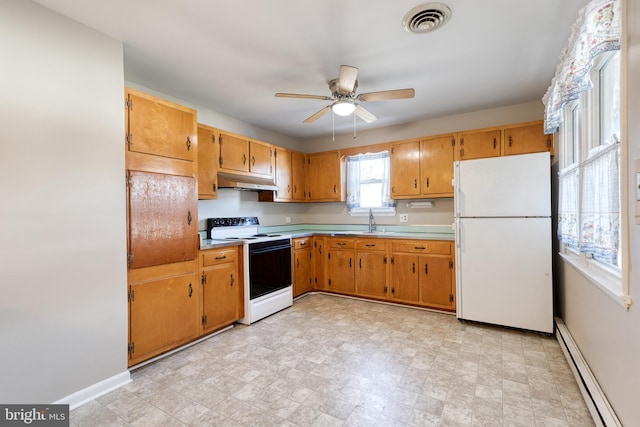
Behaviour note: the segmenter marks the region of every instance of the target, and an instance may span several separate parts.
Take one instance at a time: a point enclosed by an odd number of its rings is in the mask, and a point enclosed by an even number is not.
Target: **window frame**
[[[351,216],[368,216],[370,209],[372,214],[379,216],[396,216],[396,206],[395,202],[393,206],[367,207],[347,207],[348,213]],[[383,178],[362,180],[358,181],[358,185],[370,183],[381,183],[384,187],[384,176]],[[349,157],[363,157],[369,155],[381,154],[385,152],[389,154],[387,149],[374,153],[360,153]],[[347,177],[347,192],[349,192],[349,177]],[[390,157],[387,157],[387,161],[390,161]],[[390,187],[390,182],[386,184]],[[390,181],[390,173],[388,178]]]
[[[622,55],[620,50],[601,54],[594,59],[594,65],[591,72],[592,89],[582,93],[579,98],[566,104],[563,108],[564,120],[559,130],[561,148],[560,169],[572,166],[578,166],[579,195],[578,200],[578,227],[580,231],[583,219],[581,201],[583,180],[583,164],[588,157],[590,150],[607,143],[601,135],[602,119],[601,72],[615,54],[619,55],[622,64]],[[628,285],[624,280],[625,256],[628,244],[624,227],[626,204],[625,169],[623,165],[626,160],[624,145],[621,141],[620,178],[620,246],[619,255],[621,262],[621,268],[605,263],[593,258],[592,254],[583,252],[559,240],[559,255],[585,277],[621,306],[628,309],[631,303]],[[623,84],[622,65],[620,66],[621,97]],[[621,117],[620,133],[623,133],[624,123]],[[624,108],[622,97],[621,99],[621,116]]]

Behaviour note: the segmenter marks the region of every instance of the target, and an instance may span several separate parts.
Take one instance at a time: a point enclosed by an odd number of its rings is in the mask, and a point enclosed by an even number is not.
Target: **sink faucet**
[[[369,233],[373,232],[377,230],[377,228],[374,217],[372,211],[371,207],[369,210]]]

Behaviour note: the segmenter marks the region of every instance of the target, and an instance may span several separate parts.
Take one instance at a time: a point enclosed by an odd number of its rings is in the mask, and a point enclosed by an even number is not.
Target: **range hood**
[[[277,187],[272,180],[248,176],[223,173],[218,173],[218,188],[230,188],[248,191],[276,191]]]

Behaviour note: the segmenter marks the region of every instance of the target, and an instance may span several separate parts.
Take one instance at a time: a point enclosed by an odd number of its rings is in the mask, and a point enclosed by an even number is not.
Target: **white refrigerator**
[[[454,163],[455,183],[454,203],[455,207],[457,318],[547,333],[553,333],[553,300],[551,256],[550,157],[549,153],[530,154],[458,161]]]

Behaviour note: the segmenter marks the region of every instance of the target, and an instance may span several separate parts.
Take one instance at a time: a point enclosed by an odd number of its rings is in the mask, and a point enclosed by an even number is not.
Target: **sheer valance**
[[[591,88],[592,84],[589,76],[595,56],[604,52],[620,49],[620,36],[621,32],[620,23],[620,0],[592,0],[579,12],[579,16],[572,28],[572,33],[567,46],[563,52],[553,80],[542,100],[545,105],[545,134],[557,132],[559,126],[562,121],[563,106],[569,102],[578,98],[581,93]]]

